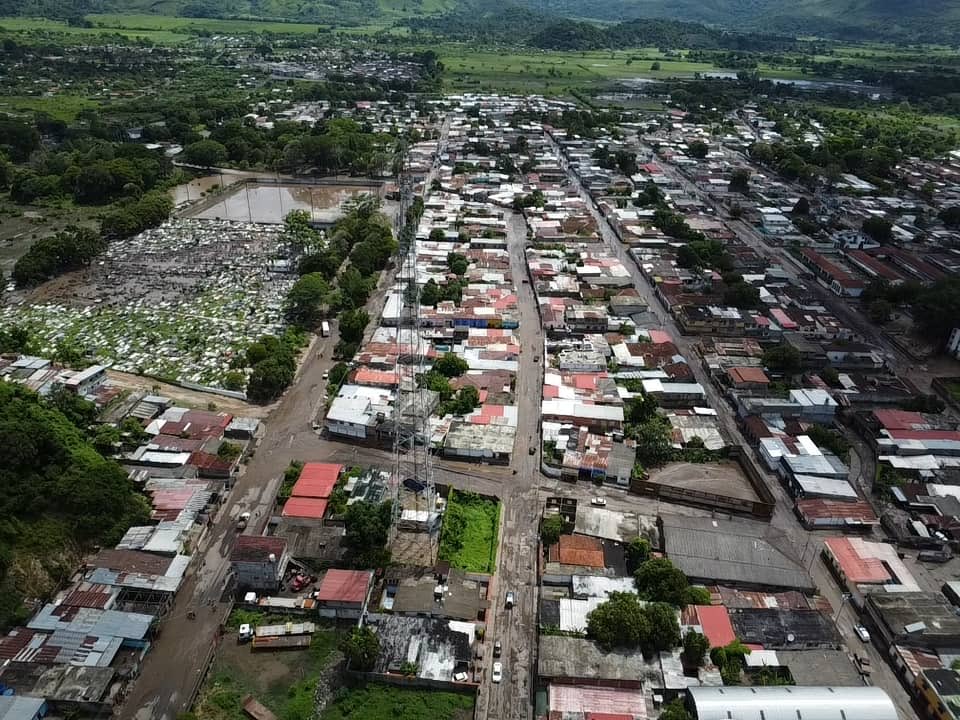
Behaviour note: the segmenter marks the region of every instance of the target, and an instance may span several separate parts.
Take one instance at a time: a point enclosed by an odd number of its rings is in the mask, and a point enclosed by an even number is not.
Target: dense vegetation
[[[471,572],[490,573],[495,572],[500,509],[499,503],[468,492],[456,492],[451,489],[443,521],[443,526],[438,557],[451,563],[451,565]]]
[[[320,720],[421,720],[426,717],[435,720],[458,720],[472,715],[474,700],[472,695],[421,689],[408,689],[391,685],[367,684],[361,687],[342,689],[320,716]]]
[[[99,454],[88,441],[88,429],[95,415],[92,405],[72,395],[56,393],[46,400],[18,385],[0,383],[0,452],[5,460],[0,465],[0,485],[4,487],[0,531],[0,627],[5,628],[25,617],[24,598],[48,599],[64,579],[74,572],[81,552],[95,545],[116,543],[129,526],[147,521],[150,512],[144,498],[137,494],[122,467]]]

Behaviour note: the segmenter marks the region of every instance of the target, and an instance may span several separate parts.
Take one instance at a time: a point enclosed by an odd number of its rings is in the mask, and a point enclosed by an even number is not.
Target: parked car
[[[254,630],[250,624],[245,623],[240,625],[238,633],[238,643],[244,643],[252,639],[254,635]]]
[[[515,603],[515,595],[513,591],[507,592],[505,605],[508,610],[513,607]]]
[[[497,683],[501,682],[502,678],[502,663],[498,661],[493,663],[492,678],[492,682]]]
[[[951,551],[947,550],[925,550],[918,553],[918,561],[922,562],[941,563],[948,562],[953,556]]]
[[[242,512],[238,519],[237,525],[237,529],[241,531],[246,528],[251,517],[251,512]]]
[[[869,657],[855,653],[854,656],[859,672],[863,675],[870,675],[872,670]]]
[[[593,497],[591,500],[591,505],[600,507],[604,507],[607,503],[605,498],[599,497]]]
[[[862,625],[859,624],[854,627],[854,629],[859,638],[864,642],[870,642],[871,637],[869,631]]]
[[[493,653],[494,657],[500,657],[502,653],[502,646],[501,641],[497,640],[494,644],[493,649]]]

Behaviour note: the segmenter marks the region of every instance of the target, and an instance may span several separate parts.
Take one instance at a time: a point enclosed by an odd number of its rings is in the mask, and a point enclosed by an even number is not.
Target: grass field
[[[473,494],[451,491],[448,499],[439,553],[440,558],[448,561],[455,567],[472,572],[487,573],[495,573],[500,509],[500,504]]]
[[[342,690],[334,701],[328,705],[319,720],[467,720],[473,716],[474,698],[465,694],[414,689],[375,684]]]
[[[655,48],[642,48],[629,50],[574,52],[519,50],[501,52],[455,44],[444,44],[437,48],[445,67],[446,85],[452,89],[470,89],[520,91],[555,94],[559,92],[604,87],[612,81],[631,78],[648,79],[692,78],[697,73],[725,72],[736,73],[711,63],[697,62],[668,57]],[[798,66],[761,65],[758,69],[761,76],[789,79],[817,79],[802,74]],[[654,62],[660,63],[657,70],[651,69]]]
[[[58,120],[72,122],[81,111],[98,107],[98,102],[82,96],[61,94],[52,97],[30,96],[0,96],[0,112],[22,113],[43,112]]]

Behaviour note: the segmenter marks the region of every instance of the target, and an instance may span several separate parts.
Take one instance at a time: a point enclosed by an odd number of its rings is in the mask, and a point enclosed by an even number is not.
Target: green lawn
[[[450,562],[452,566],[468,571],[491,574],[495,572],[500,511],[500,503],[469,493],[459,492],[451,490],[447,503],[439,552],[439,557]]]
[[[371,684],[366,686],[342,690],[333,702],[327,706],[319,720],[466,720],[473,716],[474,699],[471,695],[416,689],[410,689],[387,685]]]

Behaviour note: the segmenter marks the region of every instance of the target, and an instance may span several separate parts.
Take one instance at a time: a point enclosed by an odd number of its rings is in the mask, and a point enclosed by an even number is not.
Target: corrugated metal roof
[[[747,687],[725,686],[721,687],[691,687],[688,691],[699,720],[726,720],[731,717],[743,720],[833,720],[842,717],[846,720],[898,720],[898,714],[888,695],[880,687],[815,687],[785,686]]]

